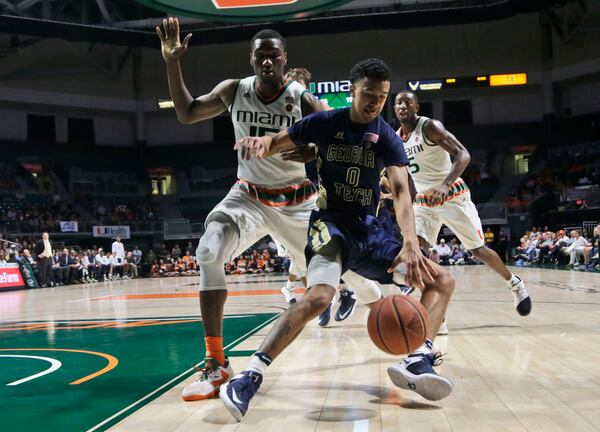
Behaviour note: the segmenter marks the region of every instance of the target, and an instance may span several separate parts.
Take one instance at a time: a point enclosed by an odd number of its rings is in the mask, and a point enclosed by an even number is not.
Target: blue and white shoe
[[[438,366],[442,362],[440,353],[416,353],[410,355],[401,362],[387,369],[389,377],[394,384],[402,389],[411,390],[416,392],[426,399],[434,401],[440,400],[448,396],[452,391],[454,387],[453,383],[447,379],[439,375],[434,371],[433,366]]]
[[[396,285],[400,288],[400,293],[403,295],[409,295],[415,291],[415,287],[410,286],[402,284],[401,284]]]
[[[356,301],[356,297],[352,291],[346,289],[342,289],[339,293],[339,300],[340,304],[338,309],[334,317],[334,321],[342,321],[351,316],[355,309]]]
[[[322,327],[326,326],[329,322],[331,317],[331,308],[332,308],[331,304],[319,315],[318,320],[318,325]]]
[[[262,375],[256,372],[245,370],[225,384],[220,387],[219,397],[231,415],[239,422],[244,418],[248,410],[250,402],[258,390],[261,384],[263,379]]]

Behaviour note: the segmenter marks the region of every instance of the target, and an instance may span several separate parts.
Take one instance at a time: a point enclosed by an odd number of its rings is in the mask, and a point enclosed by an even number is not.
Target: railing
[[[190,223],[189,219],[172,219],[168,220],[165,220],[163,226],[163,234],[165,240],[188,239],[200,237],[204,231],[204,223],[198,222]]]
[[[36,235],[44,232],[48,232],[52,234],[56,234],[72,236],[81,236],[92,235],[93,226],[104,225],[111,225],[94,222],[78,222],[78,232],[62,232],[60,228],[60,224],[56,223],[51,225],[37,221],[33,222],[6,221],[0,228],[0,232],[4,232],[8,234],[25,235]],[[129,226],[131,233],[154,233],[163,231],[163,220],[147,221],[119,222],[117,225]]]
[[[500,225],[507,224],[507,211],[506,207],[504,203],[486,203],[482,204],[478,204],[477,208],[481,221],[483,225]]]

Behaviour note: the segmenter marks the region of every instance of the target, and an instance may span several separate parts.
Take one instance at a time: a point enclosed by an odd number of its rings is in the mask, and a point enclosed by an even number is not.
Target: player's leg
[[[182,396],[184,400],[189,401],[205,399],[216,396],[221,385],[233,376],[233,371],[224,355],[222,332],[224,306],[227,296],[224,268],[224,263],[230,261],[233,256],[249,247],[255,240],[267,234],[262,230],[264,206],[240,191],[231,191],[207,217],[205,232],[200,240],[196,253],[197,260],[200,271],[199,297],[205,335],[206,357],[206,367],[202,369],[197,380],[183,389]]]
[[[211,398],[217,395],[220,385],[233,376],[233,371],[224,355],[222,333],[223,311],[227,293],[223,264],[223,256],[228,256],[234,252],[239,238],[237,226],[225,216],[217,214],[207,225],[196,252],[200,271],[200,279],[199,300],[204,329],[204,337],[206,349],[205,356],[205,368],[201,370],[198,379],[184,388],[182,392],[182,398],[187,401],[193,401]]]
[[[290,265],[288,273],[288,279],[285,284],[281,289],[282,294],[284,295],[285,299],[288,304],[292,304],[296,302],[296,299],[294,293],[294,287],[295,283],[299,277],[298,276],[298,270],[296,267],[294,258],[290,260]]]
[[[401,362],[388,368],[388,374],[393,383],[403,389],[415,391],[425,398],[431,400],[439,400],[449,395],[454,387],[451,381],[435,372],[434,367],[441,363],[440,354],[433,346],[433,342],[445,316],[447,307],[455,287],[455,280],[446,269],[434,263],[430,263],[438,274],[432,282],[427,282],[422,289],[421,302],[428,312],[430,323],[427,338],[424,344],[411,353]],[[397,271],[394,275],[395,282],[401,282],[403,275]]]
[[[442,222],[436,214],[436,212],[434,208],[423,206],[414,206],[415,222],[420,247],[427,257],[430,247],[436,245],[439,233],[442,226]],[[447,335],[449,332],[445,316],[438,330],[438,335]],[[416,288],[405,285],[400,285],[401,293],[407,295],[413,293]]]
[[[310,288],[309,292],[288,308],[278,319],[250,361],[248,368],[221,387],[220,397],[228,411],[240,422],[246,414],[251,400],[256,393],[262,381],[265,370],[282,351],[293,342],[308,322],[314,318],[326,307],[330,304],[333,298],[342,272],[341,257],[341,246],[335,242],[330,242],[326,251],[322,249],[311,259],[308,270],[308,283]]]
[[[482,225],[476,207],[470,199],[469,193],[444,203],[440,208],[440,218],[454,233],[465,247],[472,252],[475,257],[486,264],[502,277],[513,296],[516,310],[522,316],[528,315],[531,311],[532,305],[531,300],[521,277],[511,273],[496,252],[485,246]]]

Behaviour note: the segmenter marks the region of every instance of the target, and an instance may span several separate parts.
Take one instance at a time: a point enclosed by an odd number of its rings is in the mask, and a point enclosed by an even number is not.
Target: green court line
[[[205,360],[190,368],[132,404],[95,426],[86,431],[91,432],[99,430],[106,430],[157,398],[196,372],[196,369],[203,365]],[[237,345],[247,339],[280,316],[277,314],[229,344],[223,348],[226,350]]]

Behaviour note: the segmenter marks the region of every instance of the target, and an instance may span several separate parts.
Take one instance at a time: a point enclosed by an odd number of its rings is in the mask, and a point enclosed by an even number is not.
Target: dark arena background
[[[0,430],[5,431],[317,431],[596,431],[600,429],[600,256],[600,1],[594,0],[200,0],[0,0]],[[334,110],[353,105],[350,70],[355,63],[375,56],[392,68],[389,93],[380,116],[396,130],[401,126],[394,109],[395,96],[406,89],[418,96],[419,115],[439,120],[469,152],[470,160],[462,175],[482,224],[481,239],[525,285],[533,303],[530,315],[518,316],[507,284],[445,225],[426,254],[455,277],[456,286],[435,344],[444,356],[436,371],[453,382],[453,394],[435,402],[393,384],[385,370],[403,358],[382,352],[370,341],[366,326],[369,309],[360,300],[344,315],[344,294],[336,295],[330,319],[315,318],[269,368],[244,420],[238,424],[218,399],[182,401],[182,390],[198,378],[206,348],[198,298],[202,269],[195,253],[209,213],[236,183],[238,162],[231,116],[226,108],[215,117],[188,124],[177,119],[156,29],[168,17],[179,17],[181,36],[193,34],[180,60],[183,81],[194,98],[210,93],[219,82],[255,75],[250,62],[250,39],[263,28],[274,29],[286,38],[287,69],[306,68],[312,74],[307,90]],[[278,317],[289,307],[289,295],[301,302],[307,286],[287,281],[291,260],[268,235],[243,252],[223,260],[227,286],[222,345],[236,373],[242,371]],[[383,295],[401,294],[399,286],[383,285]],[[411,155],[409,170],[418,170]]]

